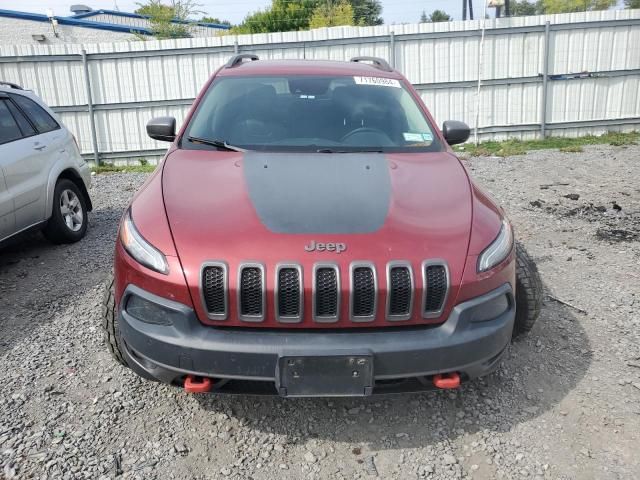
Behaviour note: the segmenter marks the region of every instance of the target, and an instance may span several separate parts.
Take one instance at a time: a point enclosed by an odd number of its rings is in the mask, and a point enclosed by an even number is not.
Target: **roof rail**
[[[4,81],[0,81],[0,85],[4,85],[14,89],[22,90],[24,89],[20,86],[14,83]]]
[[[250,59],[251,61],[255,61],[259,60],[259,59],[258,55],[246,53],[248,54],[239,54],[232,57],[229,60],[225,65],[225,68],[231,68],[241,63],[245,59]]]
[[[360,56],[356,57],[350,58],[350,62],[360,63],[361,62],[371,62],[375,68],[388,72],[392,72],[393,70],[390,66],[387,61],[383,59],[378,57],[366,56]]]

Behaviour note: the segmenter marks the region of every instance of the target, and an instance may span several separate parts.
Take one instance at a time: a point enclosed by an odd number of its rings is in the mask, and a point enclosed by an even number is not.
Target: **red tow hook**
[[[440,374],[433,376],[433,382],[436,387],[442,389],[452,389],[460,387],[460,375],[456,372],[452,372],[450,373]]]
[[[211,391],[213,384],[212,379],[205,377],[197,377],[199,376],[188,375],[184,382],[184,390],[188,393],[206,393]]]

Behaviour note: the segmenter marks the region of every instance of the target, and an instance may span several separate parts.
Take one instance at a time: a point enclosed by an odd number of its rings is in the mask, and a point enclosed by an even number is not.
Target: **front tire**
[[[121,343],[115,302],[114,285],[114,279],[113,274],[110,274],[105,283],[102,305],[102,325],[104,333],[105,342],[108,349],[113,358],[121,365],[128,366],[122,353]]]
[[[542,297],[543,291],[542,282],[537,267],[520,242],[516,242],[516,312],[513,336],[516,337],[530,331],[533,327],[540,313],[542,302]]]
[[[57,182],[54,192],[52,215],[43,231],[46,238],[51,242],[55,244],[63,244],[74,243],[82,239],[86,234],[88,222],[87,206],[86,198],[76,184],[70,180],[66,179],[61,179]]]

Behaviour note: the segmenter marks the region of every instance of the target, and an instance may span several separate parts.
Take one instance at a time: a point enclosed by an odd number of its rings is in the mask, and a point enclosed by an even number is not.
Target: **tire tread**
[[[514,329],[514,337],[527,332],[532,329],[541,311],[543,290],[542,283],[538,270],[535,263],[521,243],[516,242],[516,315]]]
[[[102,303],[102,325],[106,344],[109,351],[115,360],[122,365],[127,366],[126,362],[123,355],[120,347],[115,300],[114,287],[114,277],[111,273],[105,282],[104,293]]]

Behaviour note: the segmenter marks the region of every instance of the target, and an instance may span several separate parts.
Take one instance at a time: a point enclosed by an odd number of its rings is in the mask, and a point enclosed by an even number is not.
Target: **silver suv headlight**
[[[157,272],[164,274],[169,274],[169,269],[168,264],[164,255],[158,250],[145,240],[137,230],[134,224],[129,210],[126,214],[120,230],[120,238],[123,246],[128,253],[139,263]]]
[[[513,244],[513,232],[510,223],[505,219],[503,219],[501,228],[499,233],[495,240],[480,254],[477,268],[478,272],[484,272],[494,267],[504,260],[510,254]]]

